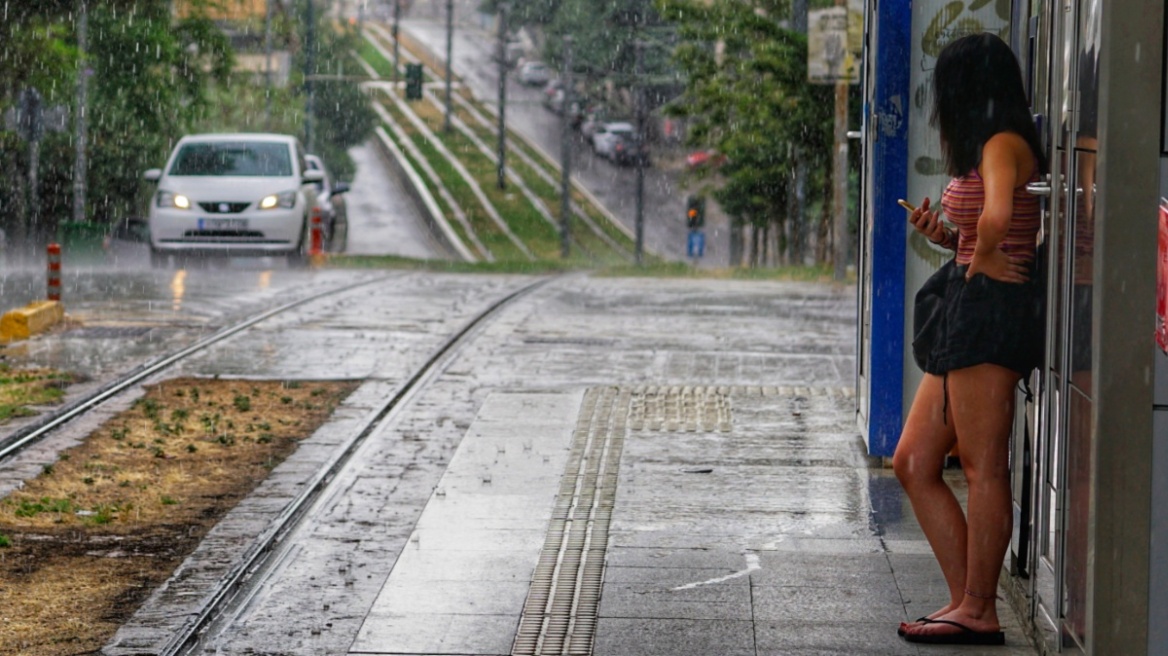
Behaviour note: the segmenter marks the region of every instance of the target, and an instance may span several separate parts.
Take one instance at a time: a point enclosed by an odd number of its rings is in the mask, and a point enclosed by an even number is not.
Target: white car
[[[547,84],[551,78],[551,71],[545,63],[535,61],[525,62],[520,68],[518,74],[519,81],[525,85],[534,86],[541,86]]]
[[[614,146],[619,139],[631,140],[635,131],[632,124],[625,122],[610,122],[598,127],[592,136],[593,149],[596,154],[603,157],[612,158]]]
[[[309,213],[316,200],[316,183],[323,181],[324,172],[311,170],[306,162],[304,150],[296,137],[271,134],[208,134],[186,136],[177,143],[164,169],[150,169],[143,176],[158,183],[148,214],[152,266],[165,266],[169,256],[246,255],[277,255],[286,257],[290,265],[301,265],[307,258]]]

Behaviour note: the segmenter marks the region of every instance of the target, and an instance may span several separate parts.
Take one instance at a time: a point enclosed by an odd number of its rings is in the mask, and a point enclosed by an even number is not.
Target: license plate
[[[200,218],[198,226],[199,231],[200,230],[246,229],[248,225],[247,219],[239,218]]]

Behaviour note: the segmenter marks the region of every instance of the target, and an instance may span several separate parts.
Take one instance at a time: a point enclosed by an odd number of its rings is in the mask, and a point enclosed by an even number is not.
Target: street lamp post
[[[401,8],[401,0],[394,0],[393,24],[392,26],[394,66],[393,78],[395,90],[399,82],[400,70],[399,35]]]
[[[499,3],[497,17],[499,23],[498,28],[498,53],[499,71],[498,94],[498,142],[497,146],[498,156],[498,178],[497,182],[499,189],[506,189],[505,170],[505,159],[506,155],[505,140],[505,119],[507,68],[506,33],[506,19],[508,7],[507,3]]]
[[[634,100],[636,131],[634,139],[634,157],[636,169],[635,186],[635,261],[637,266],[641,266],[643,262],[644,238],[644,163],[641,156],[644,140],[645,122],[645,104],[643,79],[643,71],[644,43],[638,39],[634,45],[635,62],[634,67]]]
[[[453,31],[453,23],[454,9],[453,0],[447,0],[446,6],[447,12],[447,21],[446,66],[445,88],[446,94],[444,129],[447,133],[451,131],[452,99],[452,53]]]
[[[76,140],[75,147],[75,162],[73,174],[73,222],[83,222],[86,217],[85,211],[87,187],[86,182],[87,164],[86,160],[87,136],[86,114],[88,73],[87,50],[87,37],[88,21],[87,0],[80,0],[77,27],[76,25],[79,56],[75,121]]]
[[[565,259],[570,256],[570,175],[571,153],[571,108],[573,83],[572,78],[572,53],[573,37],[569,35],[563,38],[564,57],[563,70],[563,91],[561,127],[561,167],[562,171],[561,186],[561,257]]]
[[[309,152],[313,152],[313,133],[312,129],[314,96],[313,83],[312,79],[314,72],[314,51],[315,29],[314,0],[306,0],[307,8],[307,18],[305,48],[305,79],[306,101],[304,127],[305,131],[305,141],[304,146]]]

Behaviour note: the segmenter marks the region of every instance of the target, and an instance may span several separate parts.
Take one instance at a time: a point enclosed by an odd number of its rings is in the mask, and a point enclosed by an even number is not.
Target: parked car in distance
[[[170,256],[215,255],[285,256],[291,266],[305,263],[309,218],[317,196],[315,183],[324,180],[324,172],[309,169],[303,148],[295,137],[275,134],[205,134],[185,136],[176,144],[164,168],[147,170],[143,177],[158,184],[148,212],[152,266],[165,266]]]
[[[625,135],[619,132],[615,137],[613,142],[611,158],[617,165],[635,164],[639,161],[642,165],[649,166],[650,162],[648,143],[637,144],[635,134]]]
[[[306,155],[306,161],[310,169],[321,171],[324,175],[324,179],[316,183],[317,193],[317,200],[314,211],[319,207],[324,233],[324,247],[327,252],[344,252],[347,246],[348,227],[346,202],[343,196],[351,187],[348,183],[334,181],[321,159],[317,155]]]
[[[562,81],[558,78],[551,78],[543,87],[542,101],[546,108],[554,96],[562,87]]]
[[[525,53],[525,49],[522,43],[518,41],[508,41],[503,50],[504,62],[508,68],[515,67],[522,59]],[[493,61],[499,62],[500,58],[500,52],[499,48],[494,48],[491,57]]]
[[[518,76],[520,82],[526,85],[533,86],[539,86],[547,84],[551,78],[551,71],[545,63],[536,61],[530,61],[522,64],[519,69]]]
[[[685,159],[685,164],[687,169],[694,170],[707,167],[713,168],[717,168],[723,165],[727,160],[725,155],[713,149],[705,149],[692,152],[687,155]]]
[[[634,133],[634,128],[630,123],[624,122],[611,122],[605,124],[594,133],[592,139],[594,153],[603,157],[612,158],[613,154],[613,148],[617,139],[623,137],[631,138]]]
[[[580,127],[580,131],[584,138],[589,144],[593,143],[594,136],[598,130],[602,130],[606,119],[602,111],[595,109],[589,109],[583,118]]]

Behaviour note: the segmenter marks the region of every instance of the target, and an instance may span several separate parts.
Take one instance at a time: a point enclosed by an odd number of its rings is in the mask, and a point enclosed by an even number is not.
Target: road
[[[436,241],[428,229],[415,204],[403,187],[404,183],[388,168],[378,152],[374,143],[370,141],[349,151],[357,169],[347,201],[350,230],[346,254],[361,255],[391,255],[419,259],[438,259],[451,257],[446,247]]]
[[[644,205],[645,246],[648,250],[670,260],[684,260],[687,232],[684,221],[686,191],[680,186],[679,173],[651,167],[645,170]],[[578,134],[573,133],[571,166],[575,177],[630,229],[635,227],[635,176],[631,167],[619,167],[592,154],[588,145]],[[491,58],[495,36],[476,26],[472,16],[459,22],[453,47],[454,72],[470,87],[480,101],[497,108],[498,84],[497,64]],[[522,133],[559,161],[561,142],[560,117],[540,105],[541,90],[521,85],[509,74],[508,79],[506,115],[511,129]],[[444,58],[446,44],[445,24],[433,17],[438,15],[423,1],[402,22],[402,28],[433,52]],[[707,217],[707,247],[701,266],[706,267],[724,267],[729,265],[729,243],[728,224],[714,217]]]

